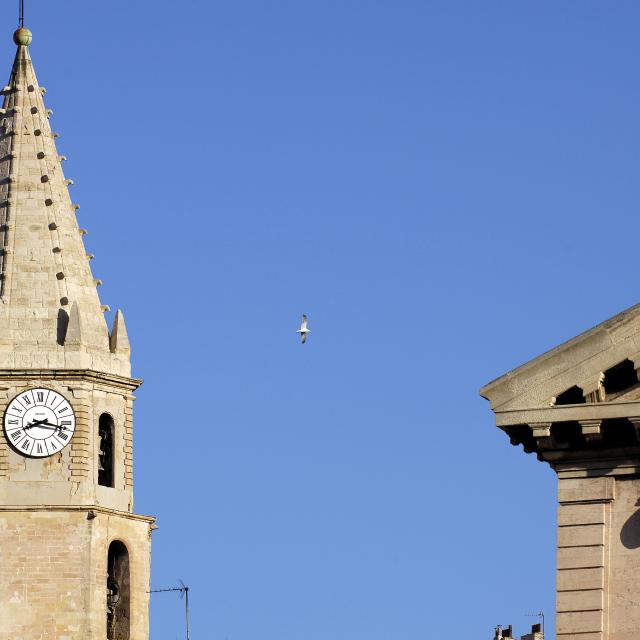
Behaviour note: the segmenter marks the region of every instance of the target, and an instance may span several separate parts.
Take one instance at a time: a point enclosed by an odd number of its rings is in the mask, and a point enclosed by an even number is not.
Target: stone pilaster
[[[615,492],[615,478],[592,478],[560,479],[558,488],[557,585],[557,640],[567,640],[579,634],[582,640],[605,640],[608,624],[608,603],[609,537],[611,525],[611,506]]]
[[[126,400],[125,415],[125,440],[124,444],[125,466],[125,483],[127,487],[133,487],[133,406],[134,396],[129,395]]]

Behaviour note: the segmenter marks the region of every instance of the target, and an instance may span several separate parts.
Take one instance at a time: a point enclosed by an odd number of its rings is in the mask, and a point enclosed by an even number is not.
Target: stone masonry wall
[[[609,619],[609,637],[613,640],[637,640],[640,635],[640,478],[619,476],[615,480],[615,500],[611,503],[612,513],[610,536],[610,565],[609,580],[610,584],[609,599],[610,614]]]
[[[108,546],[114,540],[121,540],[129,550],[131,581],[131,640],[148,640],[148,624],[150,547],[150,519],[96,511],[96,518],[88,519],[86,510],[66,511],[8,511],[0,509],[0,603],[0,640],[104,640],[106,624],[106,576]]]
[[[640,478],[634,475],[617,475],[608,477],[561,478],[559,482],[557,581],[557,640],[637,640],[640,636],[640,513]]]

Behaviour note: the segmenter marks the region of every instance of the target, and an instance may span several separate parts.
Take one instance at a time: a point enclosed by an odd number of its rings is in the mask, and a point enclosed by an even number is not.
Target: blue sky
[[[636,302],[640,142],[640,4],[632,2],[482,2],[395,0],[176,2],[161,0],[50,3],[29,1],[26,20],[35,33],[31,52],[46,95],[81,215],[104,303],[124,310],[133,345],[134,373],[145,379],[135,407],[136,510],[159,517],[153,548],[153,587],[173,586],[180,577],[192,588],[192,637],[227,640],[414,640],[447,636],[489,638],[495,625],[512,623],[523,634],[542,608],[552,629],[554,608],[555,478],[551,469],[509,445],[477,391],[484,383]],[[152,597],[152,640],[183,638],[182,604],[172,593]],[[5,10],[6,27],[0,50],[8,76],[13,54],[11,13]],[[313,333],[303,348],[294,334],[303,311],[309,314]]]

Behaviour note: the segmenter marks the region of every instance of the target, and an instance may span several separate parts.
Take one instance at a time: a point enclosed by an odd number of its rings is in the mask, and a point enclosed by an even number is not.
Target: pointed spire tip
[[[29,46],[31,43],[33,38],[32,33],[30,30],[24,27],[21,27],[15,31],[13,37],[14,43],[19,46]]]

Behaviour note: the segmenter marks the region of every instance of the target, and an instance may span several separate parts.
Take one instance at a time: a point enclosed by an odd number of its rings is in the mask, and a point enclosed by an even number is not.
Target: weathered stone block
[[[602,610],[604,605],[603,592],[602,588],[594,590],[570,591],[557,592],[557,612],[572,612],[592,610]]]
[[[558,507],[558,527],[577,525],[605,524],[605,504],[565,504]]]
[[[558,530],[558,547],[578,547],[598,545],[604,545],[605,539],[605,526],[598,524],[593,525],[581,525],[560,527]]]
[[[591,632],[603,632],[603,615],[602,611],[582,611],[580,612],[560,612],[557,614],[556,625],[558,635],[563,634],[579,634]]]
[[[593,547],[577,547],[559,548],[557,552],[557,569],[586,568],[596,568],[604,566],[604,546],[595,546]]]
[[[557,590],[560,591],[574,590],[603,589],[605,585],[604,567],[597,568],[569,569],[557,571]]]
[[[615,479],[608,477],[598,477],[596,478],[564,479],[559,480],[558,493],[558,501],[562,504],[566,503],[579,502],[608,501],[613,500],[615,496]]]

